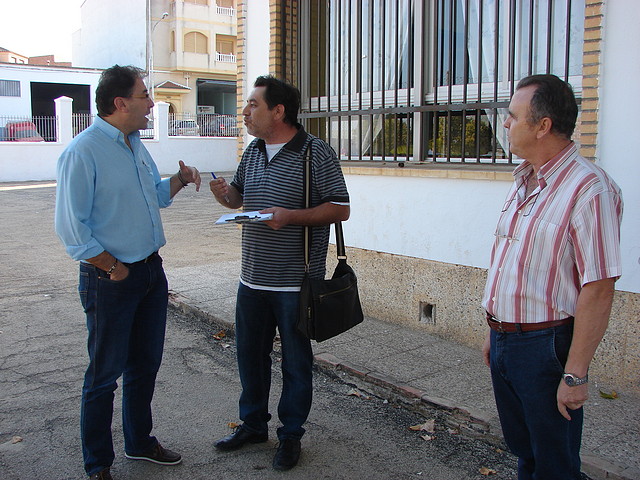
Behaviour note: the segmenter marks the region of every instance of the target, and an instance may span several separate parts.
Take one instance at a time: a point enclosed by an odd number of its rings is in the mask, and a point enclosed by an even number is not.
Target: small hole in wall
[[[435,324],[435,305],[431,304],[427,302],[420,302],[420,317],[419,321],[423,324]]]

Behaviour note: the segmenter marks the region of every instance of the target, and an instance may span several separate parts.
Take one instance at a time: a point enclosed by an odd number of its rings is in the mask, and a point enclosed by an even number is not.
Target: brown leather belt
[[[517,323],[503,322],[498,320],[493,316],[487,312],[486,316],[488,324],[492,330],[502,333],[518,333],[535,331],[571,324],[575,317],[569,317],[564,319],[552,321],[536,323]]]

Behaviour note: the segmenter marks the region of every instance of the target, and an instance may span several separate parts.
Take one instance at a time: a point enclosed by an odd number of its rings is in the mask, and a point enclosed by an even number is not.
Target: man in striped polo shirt
[[[518,479],[578,480],[580,476],[580,451],[584,404],[588,397],[588,367],[607,327],[614,293],[614,283],[621,273],[619,238],[623,204],[620,189],[602,169],[580,156],[571,138],[577,118],[577,105],[570,85],[553,75],[533,75],[520,81],[510,103],[508,116],[504,125],[508,132],[510,151],[525,160],[513,173],[515,181],[507,197],[497,226],[483,302],[490,328],[483,349],[485,363],[490,366],[495,397],[505,439],[512,452],[518,456]]]
[[[336,154],[327,143],[305,132],[297,120],[300,98],[298,89],[271,76],[257,78],[243,112],[244,120],[248,132],[256,138],[246,149],[231,184],[221,178],[210,181],[210,188],[218,202],[226,207],[274,214],[270,221],[244,224],[242,234],[242,263],[236,310],[236,333],[237,355],[242,391],[239,402],[240,418],[244,423],[233,434],[215,443],[217,450],[228,451],[238,449],[248,443],[260,443],[268,440],[268,405],[271,377],[271,352],[277,326],[282,346],[283,387],[278,407],[278,415],[282,425],[277,431],[279,445],[273,461],[275,470],[288,470],[297,464],[301,449],[300,440],[305,431],[303,427],[311,408],[313,356],[310,341],[296,330],[299,294],[305,268],[303,236],[303,225],[312,226],[310,273],[314,278],[324,278],[330,225],[335,222],[347,220],[350,214],[349,197]],[[308,148],[312,158],[312,191],[311,208],[304,209],[303,158]]]

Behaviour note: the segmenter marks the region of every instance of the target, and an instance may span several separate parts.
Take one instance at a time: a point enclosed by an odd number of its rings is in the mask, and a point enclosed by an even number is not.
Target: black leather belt
[[[153,260],[157,257],[159,257],[159,256],[158,251],[154,252],[144,259],[136,262],[130,263],[121,262],[126,266],[130,266],[139,264],[148,263]]]
[[[486,316],[488,324],[492,330],[503,333],[518,333],[535,331],[571,324],[575,317],[569,317],[564,319],[552,321],[535,323],[518,323],[504,322],[497,319],[491,314],[487,313]]]

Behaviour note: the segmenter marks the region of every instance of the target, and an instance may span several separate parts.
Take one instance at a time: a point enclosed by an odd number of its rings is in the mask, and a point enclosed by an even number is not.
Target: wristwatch
[[[578,386],[584,384],[588,382],[588,374],[581,378],[571,373],[564,373],[563,375],[563,379],[566,384],[571,387],[576,386]]]

